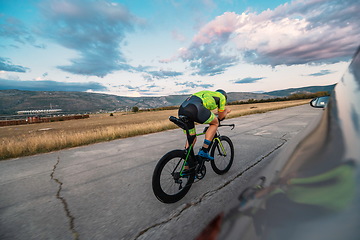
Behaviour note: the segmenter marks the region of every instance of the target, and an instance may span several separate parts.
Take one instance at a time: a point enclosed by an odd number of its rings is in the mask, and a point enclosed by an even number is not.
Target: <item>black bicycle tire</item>
[[[229,163],[227,165],[224,169],[218,169],[220,168],[216,165],[217,163],[217,159],[215,155],[215,151],[219,143],[216,141],[213,142],[213,146],[212,146],[210,154],[215,159],[210,161],[211,162],[211,166],[215,173],[219,174],[220,175],[224,174],[227,172],[228,172],[232,165],[234,157],[234,147],[232,142],[230,138],[226,136],[220,136],[220,141],[224,141],[228,143],[230,147],[230,154],[231,154]]]
[[[178,201],[184,197],[190,189],[191,186],[194,181],[195,176],[195,172],[194,171],[189,174],[189,177],[186,185],[176,194],[171,195],[166,193],[163,189],[162,189],[160,180],[161,176],[161,174],[166,164],[171,160],[175,158],[183,158],[184,154],[184,150],[173,150],[164,155],[159,161],[156,166],[153,173],[152,182],[152,188],[154,193],[158,200],[164,203],[174,203]],[[190,168],[192,164],[193,163],[190,163]]]

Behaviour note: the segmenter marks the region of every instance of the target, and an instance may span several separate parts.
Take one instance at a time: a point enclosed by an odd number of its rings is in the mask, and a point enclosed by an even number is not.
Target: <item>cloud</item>
[[[13,65],[9,59],[0,57],[0,71],[14,72],[18,72],[25,73],[25,72],[30,69],[19,65]]]
[[[179,86],[183,85],[184,86],[192,88],[198,88],[196,87],[207,88],[205,89],[213,87],[215,85],[211,84],[196,84],[192,82],[186,81],[188,82],[180,83],[176,82],[176,85]]]
[[[160,92],[159,88],[161,87],[159,86],[154,84],[150,85],[146,84],[147,85],[138,86],[124,85],[120,85],[120,86],[125,88],[129,91],[133,92],[137,92],[142,94],[151,95]]]
[[[0,90],[14,89],[32,91],[73,91],[82,92],[90,90],[95,91],[104,91],[108,89],[99,83],[94,82],[80,83],[79,82],[71,83],[59,82],[47,80],[39,81],[26,81],[12,80],[0,79]]]
[[[331,63],[349,60],[358,47],[360,35],[360,5],[357,1],[349,0],[340,1],[334,0],[297,0],[290,3],[286,3],[273,10],[269,9],[260,13],[246,13],[238,14],[231,12],[227,12],[204,25],[194,37],[189,47],[180,49],[177,57],[190,64],[196,70],[195,74],[204,75],[213,75],[222,73],[228,68],[242,61],[250,63],[275,66],[280,65],[286,65],[305,64],[314,62]]]
[[[314,77],[318,76],[322,76],[327,75],[334,73],[334,71],[328,70],[321,70],[320,72],[307,75],[308,76],[316,76]]]
[[[258,81],[264,79],[264,77],[256,78],[246,77],[248,78],[239,79],[234,81],[234,83],[240,84],[253,83]]]
[[[154,78],[161,79],[166,78],[179,76],[184,74],[183,73],[174,71],[165,71],[161,70],[159,71],[148,71],[147,73],[151,75]]]
[[[174,71],[166,71],[162,70],[158,71],[148,71],[145,69],[140,70],[144,72],[143,77],[146,81],[151,82],[155,80],[153,79],[166,79],[171,77],[175,77],[183,75],[183,73]]]
[[[58,66],[59,69],[70,73],[91,76],[103,77],[110,73],[119,70],[136,70],[133,67],[127,64],[127,60],[123,54],[120,45],[124,40],[126,33],[133,31],[135,26],[141,21],[131,14],[124,6],[106,1],[66,0],[59,1],[53,0],[47,0],[39,4],[46,22],[42,27],[42,35],[47,38],[52,40],[65,47],[74,50],[78,52],[78,58],[70,60],[71,64],[66,66]]]
[[[225,53],[228,49],[227,44],[231,35],[236,29],[236,18],[233,17],[237,14],[231,13],[224,13],[224,15],[218,17],[212,22],[203,27],[200,31],[194,38],[189,48],[182,48],[179,52],[179,57],[185,62],[190,62],[190,66],[198,70],[194,74],[203,75],[209,75],[211,76],[223,73],[227,68],[234,65],[238,60],[238,56],[234,55],[226,55]]]
[[[131,91],[134,91],[138,89],[138,87],[136,87],[129,85],[119,85],[122,86]]]
[[[176,91],[177,94],[186,94],[191,92],[191,89],[186,89],[184,90]]]
[[[45,44],[38,44],[34,35],[25,25],[22,21],[13,17],[6,17],[5,15],[1,14],[0,15],[0,37],[10,39],[17,43],[24,44],[29,44],[37,48],[45,48]],[[8,46],[11,46],[17,48],[18,48],[18,46],[12,44]]]

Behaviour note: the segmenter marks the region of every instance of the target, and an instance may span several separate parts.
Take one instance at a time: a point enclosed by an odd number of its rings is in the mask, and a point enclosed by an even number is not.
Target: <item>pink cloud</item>
[[[237,20],[237,14],[236,14],[232,12],[227,12],[220,16],[219,16],[214,20],[210,22],[202,28],[198,34],[194,37],[193,42],[195,44],[199,45],[204,44],[208,44],[219,38],[223,37],[225,35],[230,34],[236,30]]]
[[[298,0],[290,3],[286,3],[273,10],[269,9],[260,13],[247,13],[237,14],[233,12],[227,12],[208,23],[195,35],[190,46],[179,51],[179,57],[184,61],[188,61],[201,72],[210,72],[211,67],[222,72],[228,67],[233,65],[235,61],[242,59],[244,61],[275,66],[280,65],[304,64],[312,62],[336,62],[350,59],[359,44],[360,34],[360,4],[350,0],[339,1],[331,0]],[[227,50],[230,46],[235,46],[230,56]],[[220,59],[226,61],[222,68],[219,61],[213,59]]]

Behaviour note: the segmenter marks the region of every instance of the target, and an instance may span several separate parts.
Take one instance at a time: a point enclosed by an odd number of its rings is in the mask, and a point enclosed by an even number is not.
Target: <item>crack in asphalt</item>
[[[227,181],[216,189],[209,191],[205,193],[196,201],[191,203],[187,203],[179,212],[173,215],[169,218],[160,222],[150,226],[139,232],[139,234],[133,239],[138,239],[147,232],[152,229],[167,223],[179,216],[186,210],[193,206],[195,206],[199,204],[207,197],[211,196],[220,190],[224,188],[232,182],[254,167],[277,150],[283,146],[288,140],[287,140],[283,138],[286,134],[282,135],[284,136],[278,138],[284,141],[281,143],[273,149],[266,154],[260,157],[257,161],[235,176],[231,179]]]
[[[56,196],[56,198],[60,200],[62,204],[67,217],[69,219],[69,223],[70,231],[72,232],[73,238],[75,240],[79,240],[79,234],[75,229],[75,217],[73,217],[71,213],[67,202],[65,198],[61,196],[62,187],[63,183],[58,179],[54,177],[55,171],[57,167],[60,162],[60,158],[58,156],[56,164],[54,166],[51,175],[50,173],[51,179],[51,180],[55,181],[59,186]]]

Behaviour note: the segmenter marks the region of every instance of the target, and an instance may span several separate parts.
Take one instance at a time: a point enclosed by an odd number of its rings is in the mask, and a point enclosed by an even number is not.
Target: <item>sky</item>
[[[299,87],[331,85],[340,80],[360,42],[360,0],[297,0],[293,1],[273,0],[125,0],[0,0],[0,90],[11,89],[38,91],[76,91],[102,93],[124,96],[156,96],[190,94],[197,91],[223,89],[228,92],[264,92]]]

